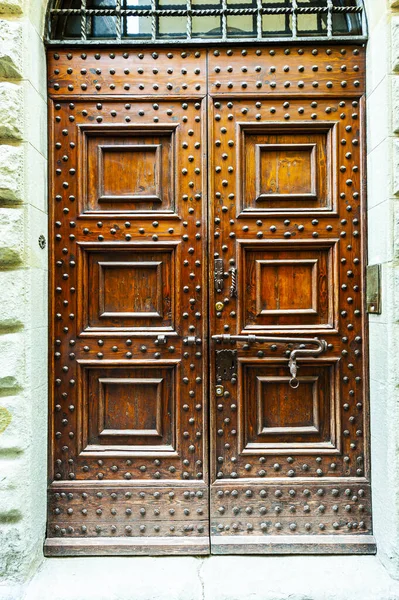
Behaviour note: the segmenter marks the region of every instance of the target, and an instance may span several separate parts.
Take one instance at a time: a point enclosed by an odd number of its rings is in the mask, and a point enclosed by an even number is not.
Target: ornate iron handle
[[[299,381],[297,378],[297,373],[298,367],[296,358],[309,356],[314,357],[318,356],[327,350],[327,341],[316,338],[301,338],[287,337],[248,335],[238,335],[222,334],[212,336],[213,340],[219,343],[226,342],[235,343],[233,342],[259,343],[266,343],[270,342],[279,343],[292,343],[299,344],[299,347],[291,350],[288,364],[291,376],[290,385],[295,390],[299,385]],[[316,348],[306,348],[306,344],[316,346]]]

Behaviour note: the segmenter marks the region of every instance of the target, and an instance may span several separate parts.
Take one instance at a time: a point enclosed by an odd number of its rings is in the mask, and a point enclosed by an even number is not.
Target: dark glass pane
[[[333,6],[342,7],[354,7],[358,6],[358,5],[356,0],[332,0]]]
[[[191,4],[193,8],[200,9],[211,9],[215,8],[220,9],[221,7],[221,0],[207,0],[205,3],[204,0],[192,0]]]
[[[362,33],[361,13],[339,14],[333,14],[333,31],[335,35],[361,35]],[[357,6],[356,0],[333,0],[333,6],[341,7],[343,6],[350,7]]]
[[[264,36],[277,37],[290,36],[292,31],[291,28],[291,15],[279,14],[275,15],[271,14],[267,14],[262,16],[262,28]]]
[[[151,16],[129,16],[126,20],[125,36],[140,39],[146,39],[151,38]]]
[[[205,37],[216,38],[221,37],[221,16],[193,16],[192,21],[192,37],[196,37],[207,38]]]
[[[124,7],[123,5],[123,8],[130,9],[151,9],[151,4],[150,0],[128,0],[128,1]]]
[[[166,9],[164,8],[173,9],[173,8],[180,9],[186,9],[187,4],[186,0],[157,0],[157,7],[159,8]]]
[[[158,19],[158,37],[163,38],[186,38],[187,22],[187,16],[160,16]]]
[[[291,8],[292,6],[292,1],[290,0],[262,0],[262,5],[266,8],[285,8],[283,7]]]
[[[344,14],[333,14],[333,31],[334,35],[362,35],[361,15],[351,13],[353,14],[342,15]]]
[[[87,18],[87,34],[89,38],[112,38],[116,37],[116,17],[106,15],[108,16],[92,16]],[[116,7],[116,0],[87,0],[86,6],[91,9],[100,8],[106,8],[111,9]]]
[[[327,13],[323,14],[297,14],[297,32],[298,36],[302,36],[323,35],[327,35]]]
[[[327,0],[297,0],[297,6],[300,7],[314,7],[318,8],[322,7],[323,8],[327,8]]]
[[[256,16],[252,15],[227,15],[227,37],[256,37]]]
[[[51,25],[52,39],[79,39],[81,36],[81,19],[80,15],[62,15],[60,16],[52,15]],[[67,2],[63,2],[60,8],[64,8],[81,9],[81,0],[70,0]]]

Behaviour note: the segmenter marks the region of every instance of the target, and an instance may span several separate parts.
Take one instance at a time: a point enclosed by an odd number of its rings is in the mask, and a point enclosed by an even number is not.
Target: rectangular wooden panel
[[[169,242],[162,244],[157,244],[145,242],[125,244],[107,243],[103,244],[82,242],[78,244],[80,263],[80,284],[77,291],[78,303],[78,323],[81,336],[104,335],[126,335],[126,333],[148,335],[150,331],[166,332],[173,336],[181,332],[181,321],[179,313],[178,292],[182,275],[178,267],[181,259],[180,242]],[[91,284],[91,294],[86,293]]]
[[[79,128],[79,149],[82,171],[81,212],[90,215],[100,215],[109,212],[117,214],[175,213],[178,180],[175,176],[175,168],[177,147],[176,133],[177,125],[161,126],[156,124],[130,125],[101,125],[81,124]]]
[[[272,123],[265,124],[241,122],[237,124],[238,130],[238,139],[237,172],[239,193],[238,202],[240,213],[254,212],[262,214],[266,212],[287,212],[291,213],[306,212],[316,214],[320,211],[331,211],[336,205],[336,191],[334,187],[333,171],[335,167],[336,129],[335,124],[319,123],[313,125],[284,123],[277,126]]]
[[[313,363],[301,363],[298,375],[299,387],[293,388],[289,385],[290,377],[286,365],[274,360],[241,358],[238,365],[238,377],[240,384],[238,400],[239,404],[238,426],[239,452],[243,455],[264,456],[278,453],[291,455],[305,452],[311,454],[339,454],[340,449],[337,434],[340,419],[337,362],[326,362],[321,360]]]
[[[328,330],[336,330],[338,322],[338,295],[335,283],[338,272],[338,239],[325,241],[312,240],[307,242],[303,240],[287,241],[237,239],[237,258],[238,272],[242,274],[238,282],[238,324],[242,332],[259,332],[276,329],[289,331],[302,330],[317,332]]]
[[[117,453],[126,457],[137,456],[149,457],[151,452],[154,458],[161,457],[163,452],[173,452],[176,458],[181,445],[177,419],[177,404],[179,396],[179,362],[157,363],[132,361],[128,364],[112,364],[80,361],[79,388],[77,411],[77,417],[81,424],[81,446],[78,452],[105,457]]]

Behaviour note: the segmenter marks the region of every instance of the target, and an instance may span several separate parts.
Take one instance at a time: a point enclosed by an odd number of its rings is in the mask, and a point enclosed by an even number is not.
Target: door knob
[[[297,362],[297,357],[306,357],[308,356],[315,357],[327,351],[327,343],[324,339],[312,338],[280,337],[278,336],[260,336],[251,334],[247,335],[238,335],[222,334],[212,336],[212,339],[218,343],[227,342],[227,343],[244,342],[249,344],[256,343],[289,343],[298,344],[299,348],[294,348],[290,353],[288,364],[291,376],[289,384],[295,390],[299,385],[299,381],[297,378],[298,367]],[[314,348],[307,348],[308,345],[316,347]]]

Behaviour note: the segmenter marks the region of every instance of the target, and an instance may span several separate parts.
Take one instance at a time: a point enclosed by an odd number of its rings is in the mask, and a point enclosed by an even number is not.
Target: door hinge
[[[219,384],[220,381],[236,381],[237,377],[237,350],[222,349],[224,350],[216,350],[216,380]]]

